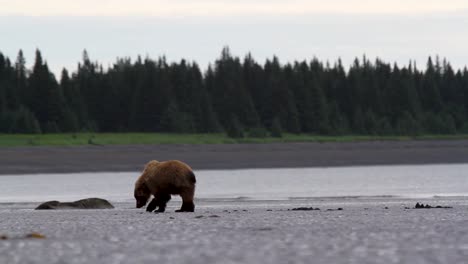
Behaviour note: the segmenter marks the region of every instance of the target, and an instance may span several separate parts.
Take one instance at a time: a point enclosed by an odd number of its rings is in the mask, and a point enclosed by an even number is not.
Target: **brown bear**
[[[186,164],[177,160],[173,160],[160,162],[155,160],[153,160],[147,163],[141,175],[135,183],[134,196],[136,200],[136,207],[139,208],[145,206],[152,195],[155,197],[153,199],[148,205],[146,209],[149,212],[153,212],[158,206],[158,212],[164,212],[168,201],[171,199],[171,195],[176,194],[181,196],[183,202],[181,208],[175,212],[194,212],[195,206],[193,201],[194,197],[196,179],[192,169]]]

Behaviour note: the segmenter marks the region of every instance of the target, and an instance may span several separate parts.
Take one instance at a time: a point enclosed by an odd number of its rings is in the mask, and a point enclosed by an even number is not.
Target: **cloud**
[[[274,0],[239,0],[235,1],[229,0],[112,0],[44,0],[40,1],[34,0],[0,0],[0,15],[47,16],[137,16],[168,17],[186,17],[190,16],[201,17],[242,16],[249,16],[260,15],[267,16],[323,14],[329,13],[348,14],[420,14],[453,12],[468,9],[468,1],[464,0],[336,0],[290,0],[286,1]]]

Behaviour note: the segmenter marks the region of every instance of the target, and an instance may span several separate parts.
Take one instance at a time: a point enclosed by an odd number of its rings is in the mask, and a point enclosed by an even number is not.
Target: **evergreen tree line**
[[[133,63],[130,59],[119,59],[107,69],[90,60],[85,50],[76,72],[70,74],[65,68],[57,81],[38,49],[32,69],[27,69],[22,51],[18,55],[14,63],[0,53],[0,133],[50,133],[88,131],[103,132],[155,132],[200,133],[225,132],[232,137],[252,136],[261,137],[269,135],[280,136],[282,132],[330,135],[354,134],[371,135],[407,135],[468,133],[467,113],[468,105],[468,69],[454,70],[448,62],[428,59],[425,71],[419,70],[412,61],[406,66],[391,65],[378,59],[372,63],[366,58],[356,59],[347,71],[339,60],[332,65],[314,59],[307,61],[298,61],[282,65],[276,57],[267,60],[263,65],[256,62],[250,54],[242,59],[232,56],[226,46],[219,57],[203,74],[197,63],[184,61],[168,64],[163,56],[156,60],[138,57]]]

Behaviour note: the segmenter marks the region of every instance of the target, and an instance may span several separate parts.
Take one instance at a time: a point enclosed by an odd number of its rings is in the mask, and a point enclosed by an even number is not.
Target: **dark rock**
[[[341,211],[344,209],[342,208],[339,208],[335,209],[328,209],[325,211]]]
[[[293,211],[307,211],[320,210],[319,208],[307,207],[300,207],[291,209]]]
[[[72,202],[68,202],[50,201],[41,204],[34,210],[52,210],[75,209],[113,209],[114,207],[110,202],[104,199],[96,198],[88,198]]]
[[[59,201],[49,201],[44,203],[43,203],[39,205],[39,206],[34,209],[36,210],[53,209],[57,209],[57,208],[60,203]]]
[[[416,209],[431,209],[435,208],[440,209],[447,209],[452,208],[454,207],[446,206],[441,206],[439,205],[434,207],[428,204],[425,205],[421,203],[420,205],[420,203],[416,203],[415,207],[413,208]]]
[[[257,228],[253,230],[260,231],[270,231],[275,230],[273,228],[269,227],[266,227],[262,228]]]
[[[221,216],[215,215],[210,215],[209,217],[213,218],[217,218]]]

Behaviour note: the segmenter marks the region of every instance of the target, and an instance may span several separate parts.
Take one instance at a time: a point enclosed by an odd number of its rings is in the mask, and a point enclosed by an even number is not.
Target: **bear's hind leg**
[[[158,200],[157,205],[158,205],[158,209],[157,212],[164,212],[166,208],[167,203],[168,203],[171,198],[171,195],[169,194],[161,194],[157,195]]]
[[[190,191],[182,193],[181,195],[183,203],[182,204],[181,209],[175,211],[178,212],[194,212],[195,206],[193,202],[194,195],[194,191],[192,190],[190,190]]]
[[[181,208],[181,209],[175,211],[178,212],[194,212],[195,205],[194,205],[193,201],[191,202],[183,202]]]

